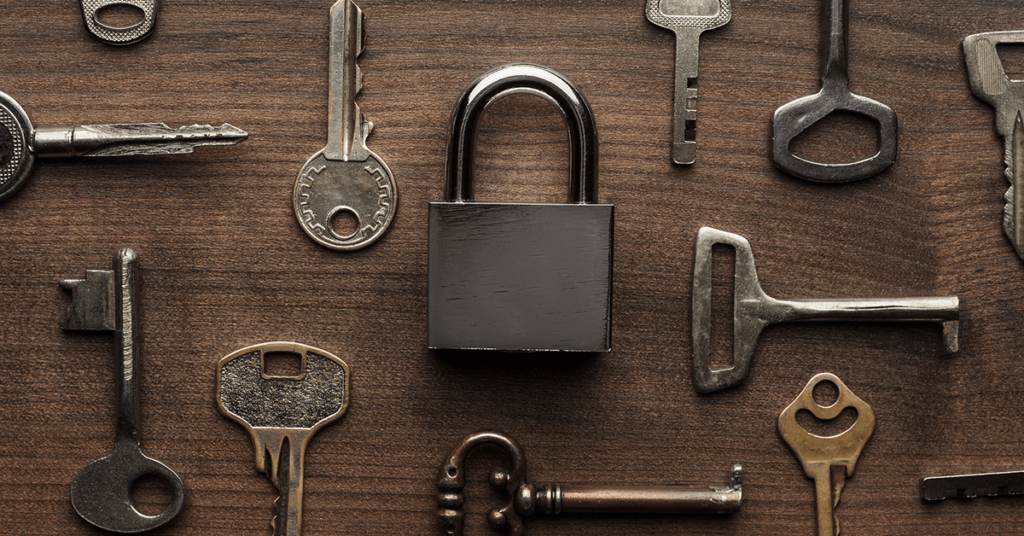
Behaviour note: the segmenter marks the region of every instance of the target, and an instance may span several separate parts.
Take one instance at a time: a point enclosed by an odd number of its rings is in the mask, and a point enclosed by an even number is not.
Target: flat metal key
[[[1020,495],[1024,494],[1024,471],[1014,471],[1010,472],[1000,472],[927,477],[921,480],[921,497],[927,501],[935,501],[953,498],[960,499],[970,499],[980,496],[990,497]]]
[[[246,139],[249,135],[244,131],[225,123],[221,126],[195,125],[173,129],[162,123],[87,125],[75,127],[47,128],[34,128],[25,112],[17,102],[0,91],[0,201],[12,196],[29,177],[37,158],[156,155],[193,153],[194,147],[212,145],[234,145]]]
[[[87,270],[85,279],[67,279],[59,281],[62,287],[72,292],[73,300],[61,324],[62,330],[111,331],[116,335],[117,345],[114,356],[119,370],[116,378],[118,386],[116,432],[114,449],[111,454],[92,462],[80,471],[71,484],[70,497],[74,509],[83,519],[101,529],[122,533],[135,533],[154,529],[173,519],[180,511],[184,502],[184,487],[180,477],[166,465],[142,453],[140,445],[140,403],[138,391],[139,363],[140,359],[137,285],[138,256],[130,248],[123,248],[115,256],[113,270]],[[172,500],[163,512],[155,516],[142,513],[136,509],[131,496],[132,485],[139,477],[153,475],[169,482]]]
[[[255,443],[257,470],[265,473],[281,493],[276,501],[277,515],[272,522],[275,536],[299,536],[301,532],[304,458],[306,447],[311,437],[324,426],[340,418],[348,407],[350,369],[341,359],[323,350],[293,342],[269,342],[241,349],[221,359],[217,366],[217,404],[221,412],[244,427]],[[266,356],[272,353],[298,354],[301,363],[297,375],[276,375],[266,370]]]
[[[704,31],[718,28],[730,22],[732,13],[730,0],[647,0],[645,12],[649,21],[656,25],[674,31],[676,39],[672,161],[677,164],[694,164],[696,153],[697,83],[699,56],[699,37]]]
[[[694,380],[697,391],[707,393],[738,385],[743,382],[749,371],[756,343],[763,329],[769,325],[784,322],[839,321],[886,322],[895,321],[922,321],[942,323],[944,345],[947,353],[958,352],[959,297],[883,298],[854,299],[842,298],[808,300],[804,299],[780,300],[768,296],[761,288],[755,268],[752,250],[748,241],[739,235],[705,227],[698,232],[695,261],[692,300],[692,324]],[[712,295],[712,247],[716,244],[730,245],[735,249],[733,344],[734,349],[733,366],[713,371],[710,364],[710,350]]]
[[[294,189],[293,206],[300,225],[310,238],[324,247],[344,251],[356,250],[370,245],[382,236],[390,224],[397,208],[397,190],[392,173],[383,160],[367,148],[365,142],[374,125],[365,119],[355,99],[362,87],[362,76],[356,60],[363,50],[365,36],[362,11],[350,0],[339,0],[331,9],[329,68],[330,72],[328,142],[326,147],[311,157],[301,169]],[[356,221],[352,232],[336,224],[335,219],[346,215]]]
[[[818,536],[836,536],[840,533],[838,522],[833,512],[838,503],[847,478],[852,477],[861,452],[874,431],[875,417],[872,408],[851,392],[838,377],[830,373],[822,373],[814,376],[793,402],[779,415],[778,428],[780,435],[798,457],[808,477],[815,481],[816,492]],[[805,410],[822,420],[834,420],[846,407],[857,410],[857,419],[850,428],[838,435],[825,437],[813,434],[804,429],[796,420],[797,412]],[[822,382],[830,382],[835,385],[839,393],[836,402],[828,406],[821,406],[814,400],[813,389]]]
[[[1018,256],[1024,261],[1024,188],[1016,188],[1017,177],[1024,177],[1024,128],[1020,123],[1020,116],[1024,108],[1024,80],[1011,80],[1007,74],[998,55],[997,46],[1001,44],[1024,44],[1024,31],[1002,31],[970,35],[962,42],[971,86],[974,95],[994,108],[996,130],[1004,142],[1005,176],[1011,185],[1004,196],[1003,227]]]
[[[107,44],[117,46],[134,44],[144,39],[150,35],[155,26],[157,10],[157,0],[80,0],[85,24],[88,31],[97,39]],[[101,12],[105,9],[114,6],[130,6],[138,9],[141,15],[140,19],[137,23],[122,27],[118,26],[113,26],[102,21]]]
[[[795,100],[778,108],[774,114],[772,122],[772,155],[774,164],[780,169],[800,178],[816,182],[843,183],[872,177],[891,167],[897,155],[897,117],[893,110],[880,102],[852,93],[849,88],[847,43],[848,21],[848,0],[822,0],[822,11],[824,22],[824,54],[822,76],[822,87],[818,93]],[[819,163],[802,158],[792,153],[790,146],[793,139],[823,118],[836,111],[847,111],[866,116],[877,123],[879,145],[875,154],[867,158],[847,163]]]
[[[730,514],[740,509],[742,498],[742,469],[740,465],[732,465],[729,483],[723,486],[692,487],[675,485],[635,487],[540,484],[536,485],[526,482],[526,462],[523,450],[515,440],[500,431],[481,431],[468,436],[461,441],[443,462],[437,474],[437,488],[438,520],[441,533],[446,536],[462,536],[466,514],[461,509],[465,501],[463,490],[466,482],[465,459],[469,452],[482,445],[493,445],[503,450],[510,458],[511,468],[507,470],[500,468],[493,469],[489,477],[490,486],[505,492],[509,502],[502,507],[491,510],[487,517],[489,525],[495,529],[507,529],[512,536],[522,536],[525,530],[522,518],[538,513],[547,514],[597,513],[662,514]]]

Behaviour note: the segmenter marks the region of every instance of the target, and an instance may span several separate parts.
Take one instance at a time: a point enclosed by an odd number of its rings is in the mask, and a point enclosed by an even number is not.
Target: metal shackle
[[[565,119],[569,136],[569,203],[576,204],[597,203],[598,140],[594,118],[588,103],[577,87],[560,73],[544,66],[528,63],[510,63],[495,68],[483,74],[470,84],[457,103],[451,118],[447,156],[444,202],[472,202],[472,180],[477,129],[483,112],[498,99],[513,93],[529,93],[542,97],[552,103]]]

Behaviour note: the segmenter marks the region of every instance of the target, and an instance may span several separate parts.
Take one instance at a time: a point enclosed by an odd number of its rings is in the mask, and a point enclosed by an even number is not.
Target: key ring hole
[[[805,129],[790,141],[789,150],[793,155],[814,162],[838,164],[857,161],[874,156],[879,150],[881,145],[879,124],[868,116],[844,110],[837,110],[828,114]],[[839,156],[843,160],[835,160]]]
[[[7,127],[0,122],[0,169],[4,169],[10,165],[14,156],[14,141],[13,136]]]
[[[155,516],[164,512],[171,506],[173,499],[173,487],[168,479],[156,474],[144,474],[137,478],[131,485],[131,501],[134,508],[143,514]]]
[[[114,3],[102,7],[95,12],[93,16],[96,23],[103,28],[110,31],[123,32],[132,30],[140,26],[145,22],[146,14],[142,8],[128,3]]]
[[[360,220],[355,211],[348,207],[339,207],[329,216],[329,231],[337,238],[343,240],[351,238],[359,231],[360,224]]]
[[[998,43],[996,46],[997,54],[1003,67],[1005,73],[1011,80],[1016,81],[1024,80],[1024,43]]]
[[[816,436],[825,437],[837,436],[847,431],[853,427],[857,420],[859,414],[856,408],[850,407],[846,407],[835,419],[825,420],[819,419],[806,409],[799,410],[796,415],[796,421],[799,426],[807,432]]]
[[[262,379],[302,380],[305,376],[306,370],[305,355],[295,352],[274,351],[276,352],[262,352],[261,369]]]
[[[812,390],[812,396],[814,400],[819,406],[827,408],[832,406],[838,401],[840,392],[838,386],[830,380],[823,380],[814,386]]]

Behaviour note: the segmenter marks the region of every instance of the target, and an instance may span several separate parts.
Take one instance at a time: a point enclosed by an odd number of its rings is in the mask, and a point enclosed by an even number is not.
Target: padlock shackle
[[[495,68],[478,77],[465,91],[457,103],[451,118],[447,156],[444,202],[472,202],[472,181],[477,130],[480,119],[487,107],[504,96],[514,93],[528,93],[540,96],[552,103],[564,117],[569,132],[569,204],[588,204],[597,202],[598,139],[593,115],[587,101],[577,87],[560,73],[544,66],[528,63],[510,63]]]

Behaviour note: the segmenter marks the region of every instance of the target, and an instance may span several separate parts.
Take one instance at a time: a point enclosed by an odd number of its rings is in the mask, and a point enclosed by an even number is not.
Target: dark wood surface
[[[248,142],[184,156],[40,162],[27,186],[0,206],[0,484],[0,533],[30,535],[100,534],[76,516],[68,499],[68,486],[81,467],[112,449],[114,413],[112,336],[61,332],[58,323],[70,299],[56,282],[109,266],[115,250],[130,245],[141,257],[143,449],[179,472],[188,489],[185,509],[160,535],[268,534],[275,489],[255,468],[253,445],[242,429],[219,414],[214,403],[214,363],[239,348],[264,341],[293,340],[325,349],[343,358],[353,371],[348,415],[311,440],[306,465],[305,534],[435,534],[434,475],[443,457],[466,434],[484,428],[504,429],[526,448],[532,482],[721,485],[732,462],[746,468],[743,509],[732,517],[572,516],[528,519],[529,535],[814,535],[814,486],[776,432],[777,416],[816,372],[832,371],[875,410],[878,425],[836,510],[845,535],[1024,534],[1024,498],[923,503],[918,495],[921,476],[1024,468],[1022,385],[1024,267],[1002,234],[1002,141],[994,131],[994,112],[970,93],[960,42],[970,33],[1018,28],[1024,1],[853,0],[850,10],[851,89],[889,105],[899,114],[899,156],[893,169],[869,180],[841,186],[810,184],[773,169],[769,156],[770,117],[775,107],[818,90],[819,0],[735,0],[733,21],[701,39],[697,164],[687,168],[670,164],[674,37],[646,20],[641,0],[417,2],[362,0],[367,32],[361,107],[376,127],[368,144],[393,170],[400,192],[398,214],[384,239],[363,251],[342,254],[317,246],[301,232],[291,208],[292,187],[302,163],[326,143],[328,1],[165,0],[152,38],[128,48],[107,47],[88,36],[74,0],[6,1],[0,31],[0,89],[19,101],[37,127],[116,122],[231,123],[251,133]],[[426,350],[427,202],[440,200],[449,113],[466,85],[485,70],[509,61],[531,61],[558,69],[581,88],[595,112],[601,141],[601,201],[616,204],[613,352],[584,358],[474,354],[452,356]],[[962,301],[961,352],[944,356],[939,326],[932,324],[796,324],[769,328],[760,340],[746,385],[711,395],[696,394],[691,382],[690,301],[695,236],[702,225],[742,234],[751,241],[765,291],[784,298],[958,295]],[[554,108],[533,96],[512,96],[489,110],[479,144],[479,199],[560,201],[568,162],[563,128]],[[842,116],[801,140],[803,154],[840,161],[872,151],[870,122]],[[482,514],[500,502],[483,482],[498,455],[481,451],[470,461],[469,534],[488,534]],[[163,492],[151,483],[140,490],[140,502],[152,511]],[[716,269],[716,304],[726,305],[728,272]],[[1009,49],[1004,56],[1010,72],[1024,73],[1024,54]],[[727,334],[727,307],[717,308],[715,334]],[[728,343],[715,342],[718,362],[727,362]]]

